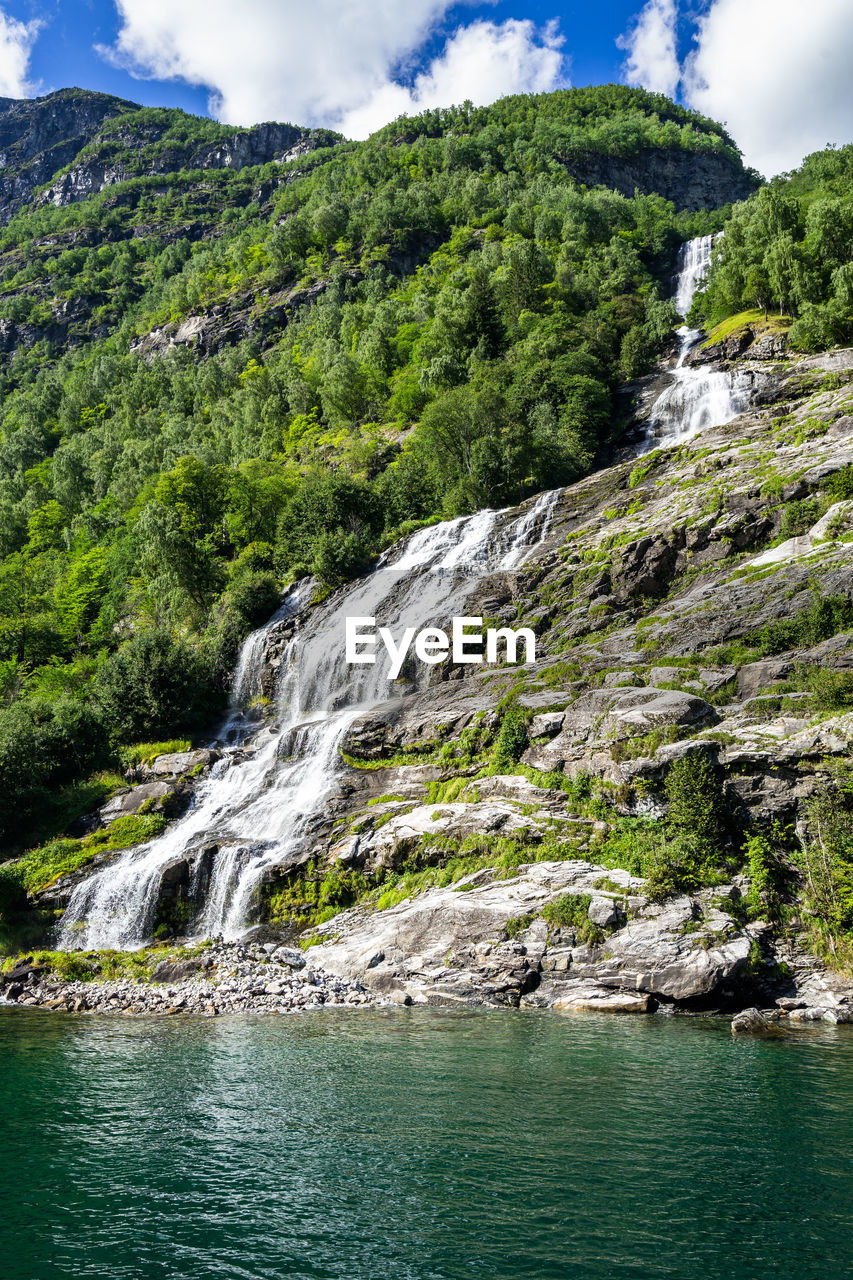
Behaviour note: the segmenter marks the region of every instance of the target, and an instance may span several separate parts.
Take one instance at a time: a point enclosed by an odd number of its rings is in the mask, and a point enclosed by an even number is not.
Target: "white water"
[[[523,515],[516,520],[506,531],[505,541],[509,541],[509,547],[499,563],[499,568],[506,570],[521,566],[532,553],[535,545],[539,545],[546,538],[562,489],[543,492]]]
[[[124,853],[76,887],[60,925],[59,945],[69,948],[126,948],[141,945],[151,934],[163,873],[182,861],[195,859],[194,879],[201,882],[204,849],[212,863],[205,904],[193,931],[200,935],[233,938],[245,931],[259,884],[270,869],[302,857],[314,822],[326,814],[339,786],[340,744],[351,723],[368,709],[413,687],[412,683],[388,681],[385,655],[379,652],[374,665],[346,665],[344,658],[344,625],[346,616],[372,616],[399,636],[406,626],[439,625],[462,611],[465,599],[488,572],[517,566],[546,535],[560,490],[542,495],[523,515],[506,525],[503,513],[486,511],[426,528],[385,554],[373,573],[331,597],[325,605],[312,611],[287,645],[281,670],[276,721],[243,743],[251,723],[244,716],[245,705],[258,695],[268,629],[306,603],[294,592],[268,624],[245,641],[235,672],[233,700],[223,736],[238,740],[198,786],[191,811],[160,838]]]
[[[685,324],[678,329],[679,349],[672,372],[673,381],[662,393],[652,407],[648,431],[639,451],[643,453],[655,447],[672,445],[687,440],[709,427],[724,425],[749,407],[751,383],[747,374],[736,375],[702,366],[693,367],[685,364],[686,358],[704,336],[701,331],[691,329]],[[673,301],[683,318],[689,312],[696,290],[704,279],[710,267],[714,236],[706,236],[687,241],[682,247]]]

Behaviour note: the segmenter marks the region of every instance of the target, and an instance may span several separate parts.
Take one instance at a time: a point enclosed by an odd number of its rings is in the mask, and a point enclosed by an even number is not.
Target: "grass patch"
[[[9,869],[24,889],[31,893],[42,891],[61,877],[80,868],[99,854],[129,848],[158,836],[166,829],[166,819],[157,813],[120,817],[108,827],[82,839],[60,837],[32,850],[10,865]]]
[[[793,317],[785,315],[781,316],[765,315],[764,311],[756,309],[741,312],[729,317],[714,327],[709,333],[707,338],[702,344],[702,349],[707,349],[749,328],[753,331],[755,338],[761,338],[769,334],[786,334],[793,323]]]
[[[159,756],[187,752],[193,748],[190,739],[174,739],[160,742],[134,744],[119,748],[118,755],[123,768],[127,769],[140,765],[149,766]]]

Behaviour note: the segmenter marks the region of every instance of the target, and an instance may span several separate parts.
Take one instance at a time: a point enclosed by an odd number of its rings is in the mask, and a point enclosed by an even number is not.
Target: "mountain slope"
[[[722,129],[658,97],[612,86],[441,112],[395,123],[363,144],[275,125],[247,131],[70,91],[8,110],[30,159],[43,167],[57,136],[74,135],[77,152],[0,234],[2,401],[0,408],[0,653],[9,742],[32,741],[36,766],[22,772],[11,745],[5,777],[12,797],[4,839],[25,842],[63,787],[114,759],[115,744],[200,728],[220,706],[241,634],[273,608],[282,582],[310,568],[330,586],[355,573],[409,522],[511,501],[583,473],[620,426],[611,409],[621,379],[644,371],[668,340],[673,320],[667,275],[683,236],[721,223],[722,214],[680,212],[655,193],[628,198],[606,187],[587,188],[572,176],[572,166],[644,165],[653,190],[656,159],[679,153],[685,173],[719,163],[723,186],[713,204],[750,180]],[[155,658],[171,696],[108,694],[116,676],[136,683]]]
[[[522,566],[487,574],[466,601],[466,612],[536,629],[538,661],[528,668],[439,666],[425,688],[411,689],[353,720],[342,743],[341,779],[299,845],[263,875],[258,903],[263,939],[309,942],[308,963],[394,997],[441,1004],[525,1005],[642,1012],[659,1004],[718,1009],[761,1003],[779,1017],[851,1021],[853,989],[824,968],[849,962],[851,923],[848,892],[853,804],[849,763],[853,716],[853,351],[746,366],[762,377],[763,404],[720,429],[585,478],[559,494],[543,539]],[[227,814],[192,845],[164,860],[156,919],[161,936],[181,930],[210,889],[211,864],[229,848]],[[136,784],[102,812],[105,824],[185,797],[217,757],[164,755],[135,772]],[[219,972],[180,992],[192,1008],[278,1008],[287,991],[236,992],[228,976],[237,953],[212,951]],[[33,856],[23,863],[44,912],[60,909],[90,864],[45,886],[52,865]],[[261,687],[271,696],[293,617],[269,628],[257,659]],[[159,998],[134,982],[87,1000],[156,1008]],[[221,751],[234,770],[264,748],[264,715],[277,718],[274,701],[260,714],[259,739]],[[299,758],[299,727],[280,738],[279,756]],[[94,835],[88,849],[106,865],[114,854]],[[65,999],[65,989],[47,985],[28,1000]],[[316,610],[309,606],[301,626],[308,637]]]

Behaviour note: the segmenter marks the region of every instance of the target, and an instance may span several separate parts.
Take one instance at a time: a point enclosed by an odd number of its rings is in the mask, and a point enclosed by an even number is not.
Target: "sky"
[[[506,94],[619,81],[662,92],[726,124],[750,164],[767,176],[794,168],[808,152],[853,141],[853,97],[848,72],[853,63],[853,0],[627,0],[309,0],[0,0],[0,96],[30,97],[72,85],[109,92],[146,105],[175,106],[240,126],[271,119],[337,129],[353,139],[363,137],[398,115],[469,100],[484,105]]]

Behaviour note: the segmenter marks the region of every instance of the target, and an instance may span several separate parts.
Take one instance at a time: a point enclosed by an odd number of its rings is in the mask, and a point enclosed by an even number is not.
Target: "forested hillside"
[[[413,523],[510,502],[583,475],[621,427],[612,409],[615,388],[651,367],[676,323],[669,280],[680,241],[722,227],[728,209],[700,208],[744,197],[756,184],[723,128],[656,95],[609,86],[437,111],[393,123],[362,144],[285,125],[235,131],[176,111],[150,110],[73,91],[9,108],[7,225],[0,236],[2,385],[0,465],[0,783],[3,789],[2,840],[15,849],[57,830],[108,792],[135,745],[200,728],[217,714],[242,635],[273,610],[283,584],[308,571],[329,587],[352,574]],[[59,109],[78,122],[74,156],[55,137]],[[47,178],[39,140],[63,162]]]
[[[776,179],[736,209],[717,248],[716,258],[705,292],[696,298],[694,315],[706,328],[751,309],[778,312],[790,324],[789,341],[794,349],[816,351],[853,340],[853,145],[837,149],[830,148],[807,157],[798,172]]]

